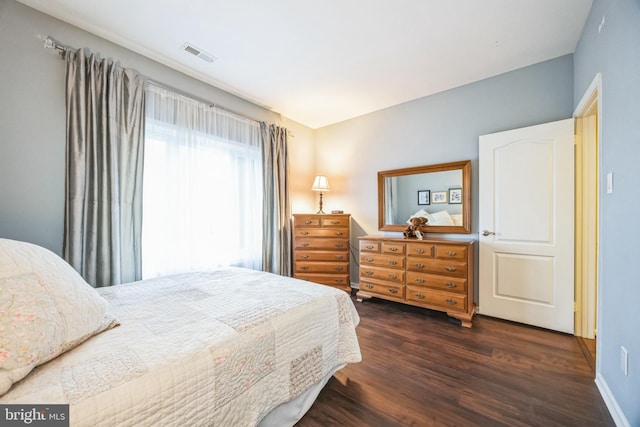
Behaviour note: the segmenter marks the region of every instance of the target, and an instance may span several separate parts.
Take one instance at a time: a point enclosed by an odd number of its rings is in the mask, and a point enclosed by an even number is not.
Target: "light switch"
[[[613,173],[611,172],[610,171],[607,175],[607,193],[613,193]]]

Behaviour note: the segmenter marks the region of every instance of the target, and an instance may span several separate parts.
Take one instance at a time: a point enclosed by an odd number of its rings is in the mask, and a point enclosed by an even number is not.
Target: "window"
[[[239,266],[261,270],[262,258],[262,150],[259,124],[160,88],[150,85],[146,94],[145,154],[144,162],[142,253],[144,278],[189,271],[208,269],[223,266]]]

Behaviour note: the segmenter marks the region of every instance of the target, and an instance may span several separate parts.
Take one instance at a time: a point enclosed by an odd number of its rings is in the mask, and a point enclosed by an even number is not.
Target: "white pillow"
[[[22,379],[34,368],[73,348],[94,335],[117,324],[116,320],[107,313],[108,303],[68,264],[53,252],[33,244],[0,238],[0,396],[7,392],[14,383]]]
[[[435,219],[431,213],[425,212],[426,215],[425,216],[427,217],[428,221],[427,225],[434,225]]]
[[[462,214],[452,214],[451,217],[453,221],[454,225],[458,226],[462,226],[463,225],[462,220]]]
[[[454,225],[454,223],[451,217],[447,211],[443,210],[435,213],[430,214],[431,216],[432,217],[428,219],[430,220],[428,224],[429,225]],[[433,218],[433,223],[430,219]]]

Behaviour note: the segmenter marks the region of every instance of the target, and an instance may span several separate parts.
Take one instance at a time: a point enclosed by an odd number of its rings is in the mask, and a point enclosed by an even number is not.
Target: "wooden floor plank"
[[[349,365],[334,375],[309,411],[296,425],[300,427],[331,426],[373,427],[406,426],[615,426],[594,383],[593,372],[576,338],[572,336],[482,316],[475,316],[472,329],[460,327],[457,321],[441,313],[387,301],[373,299],[363,303],[355,303],[362,320],[357,331],[364,361]]]

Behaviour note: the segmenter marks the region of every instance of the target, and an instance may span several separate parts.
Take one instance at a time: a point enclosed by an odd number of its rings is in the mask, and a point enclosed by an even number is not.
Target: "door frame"
[[[598,288],[601,281],[601,255],[599,250],[600,230],[598,225],[601,214],[600,197],[600,187],[602,172],[600,167],[601,161],[602,95],[602,77],[598,72],[575,109],[573,116],[576,120],[576,153],[580,153],[586,150],[591,150],[591,154],[595,156],[598,167],[596,175],[596,188],[588,188],[582,184],[582,176],[576,173],[576,272],[575,295],[576,308],[575,319],[575,335],[580,337],[594,338],[594,330],[600,330],[599,325],[600,318],[597,314],[600,308],[600,300],[597,296],[599,292]],[[593,191],[598,194],[595,207],[596,215],[595,223],[582,229],[578,223],[581,216],[583,195]],[[577,270],[586,271],[595,271],[595,283],[588,283],[583,287],[583,281],[577,279],[583,275]],[[576,170],[590,167],[588,156],[580,156],[576,155]],[[596,123],[582,119],[594,115],[594,110],[597,118]],[[596,357],[596,372],[600,371],[599,366],[600,358]],[[596,354],[599,353],[600,340],[596,340]],[[595,249],[595,258],[589,253]]]

